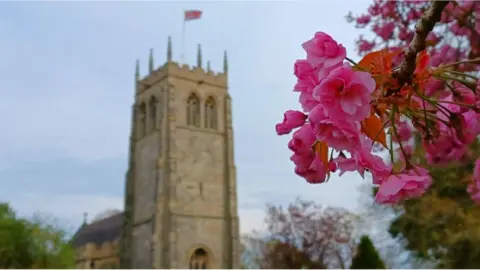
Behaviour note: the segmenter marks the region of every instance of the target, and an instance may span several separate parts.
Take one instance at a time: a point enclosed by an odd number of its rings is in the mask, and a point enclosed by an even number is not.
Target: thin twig
[[[436,23],[440,21],[443,10],[447,6],[450,1],[432,1],[431,5],[416,24],[414,37],[405,52],[404,58],[400,66],[400,68],[396,73],[395,71],[394,77],[398,79],[400,87],[407,82],[411,82],[415,68],[417,54],[424,50],[426,47],[426,40],[427,36],[433,29]]]

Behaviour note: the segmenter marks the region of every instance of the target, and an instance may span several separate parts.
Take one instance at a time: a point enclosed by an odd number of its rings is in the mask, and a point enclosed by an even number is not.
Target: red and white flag
[[[200,19],[202,14],[202,11],[198,10],[186,10],[184,13],[184,21],[188,21],[193,20]]]

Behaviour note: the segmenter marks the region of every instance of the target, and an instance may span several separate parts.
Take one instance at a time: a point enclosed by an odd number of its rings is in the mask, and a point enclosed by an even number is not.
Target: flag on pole
[[[184,21],[188,21],[193,20],[200,19],[202,14],[202,11],[198,10],[186,10],[184,13]]]
[[[184,10],[184,19],[182,29],[182,45],[181,60],[182,64],[184,61],[184,55],[185,37],[186,23],[187,21],[196,20],[200,19],[202,15],[202,11],[198,10]]]

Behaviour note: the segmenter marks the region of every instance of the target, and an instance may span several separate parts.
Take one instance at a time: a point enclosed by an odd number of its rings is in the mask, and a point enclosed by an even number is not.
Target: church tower
[[[138,60],[135,77],[135,100],[132,111],[129,166],[126,178],[125,218],[120,255],[122,268],[187,268],[194,269],[217,268],[239,268],[240,261],[239,222],[237,208],[236,174],[233,156],[233,142],[231,98],[228,92],[228,65],[226,51],[224,55],[224,71],[217,74],[211,71],[209,62],[206,69],[202,69],[202,56],[199,44],[196,68],[172,62],[172,45],[169,37],[167,53],[167,61],[161,68],[155,68],[153,50],[150,51],[148,76],[140,78]]]

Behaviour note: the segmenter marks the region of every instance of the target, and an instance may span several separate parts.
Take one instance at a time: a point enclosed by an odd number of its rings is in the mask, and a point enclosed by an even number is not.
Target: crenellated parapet
[[[197,62],[196,66],[192,66],[185,64],[183,64],[172,61],[172,54],[171,39],[169,36],[167,48],[167,59],[166,63],[155,69],[154,63],[153,50],[150,50],[148,65],[148,74],[142,78],[140,75],[138,60],[137,63],[135,74],[137,94],[139,94],[147,89],[151,86],[154,85],[168,77],[175,77],[183,80],[199,82],[223,88],[227,88],[228,82],[228,66],[226,50],[223,59],[223,72],[216,72],[211,70],[209,61],[207,61],[207,67],[204,69],[202,65],[202,57],[201,46],[198,44],[197,58]]]
[[[192,67],[186,64],[181,65],[181,64],[174,62],[167,62],[161,67],[153,71],[148,75],[138,81],[137,94],[141,93],[145,90],[168,77],[175,77],[180,79],[185,80],[200,82],[223,88],[227,86],[228,82],[226,73],[217,73],[211,70],[206,70],[200,67]]]

